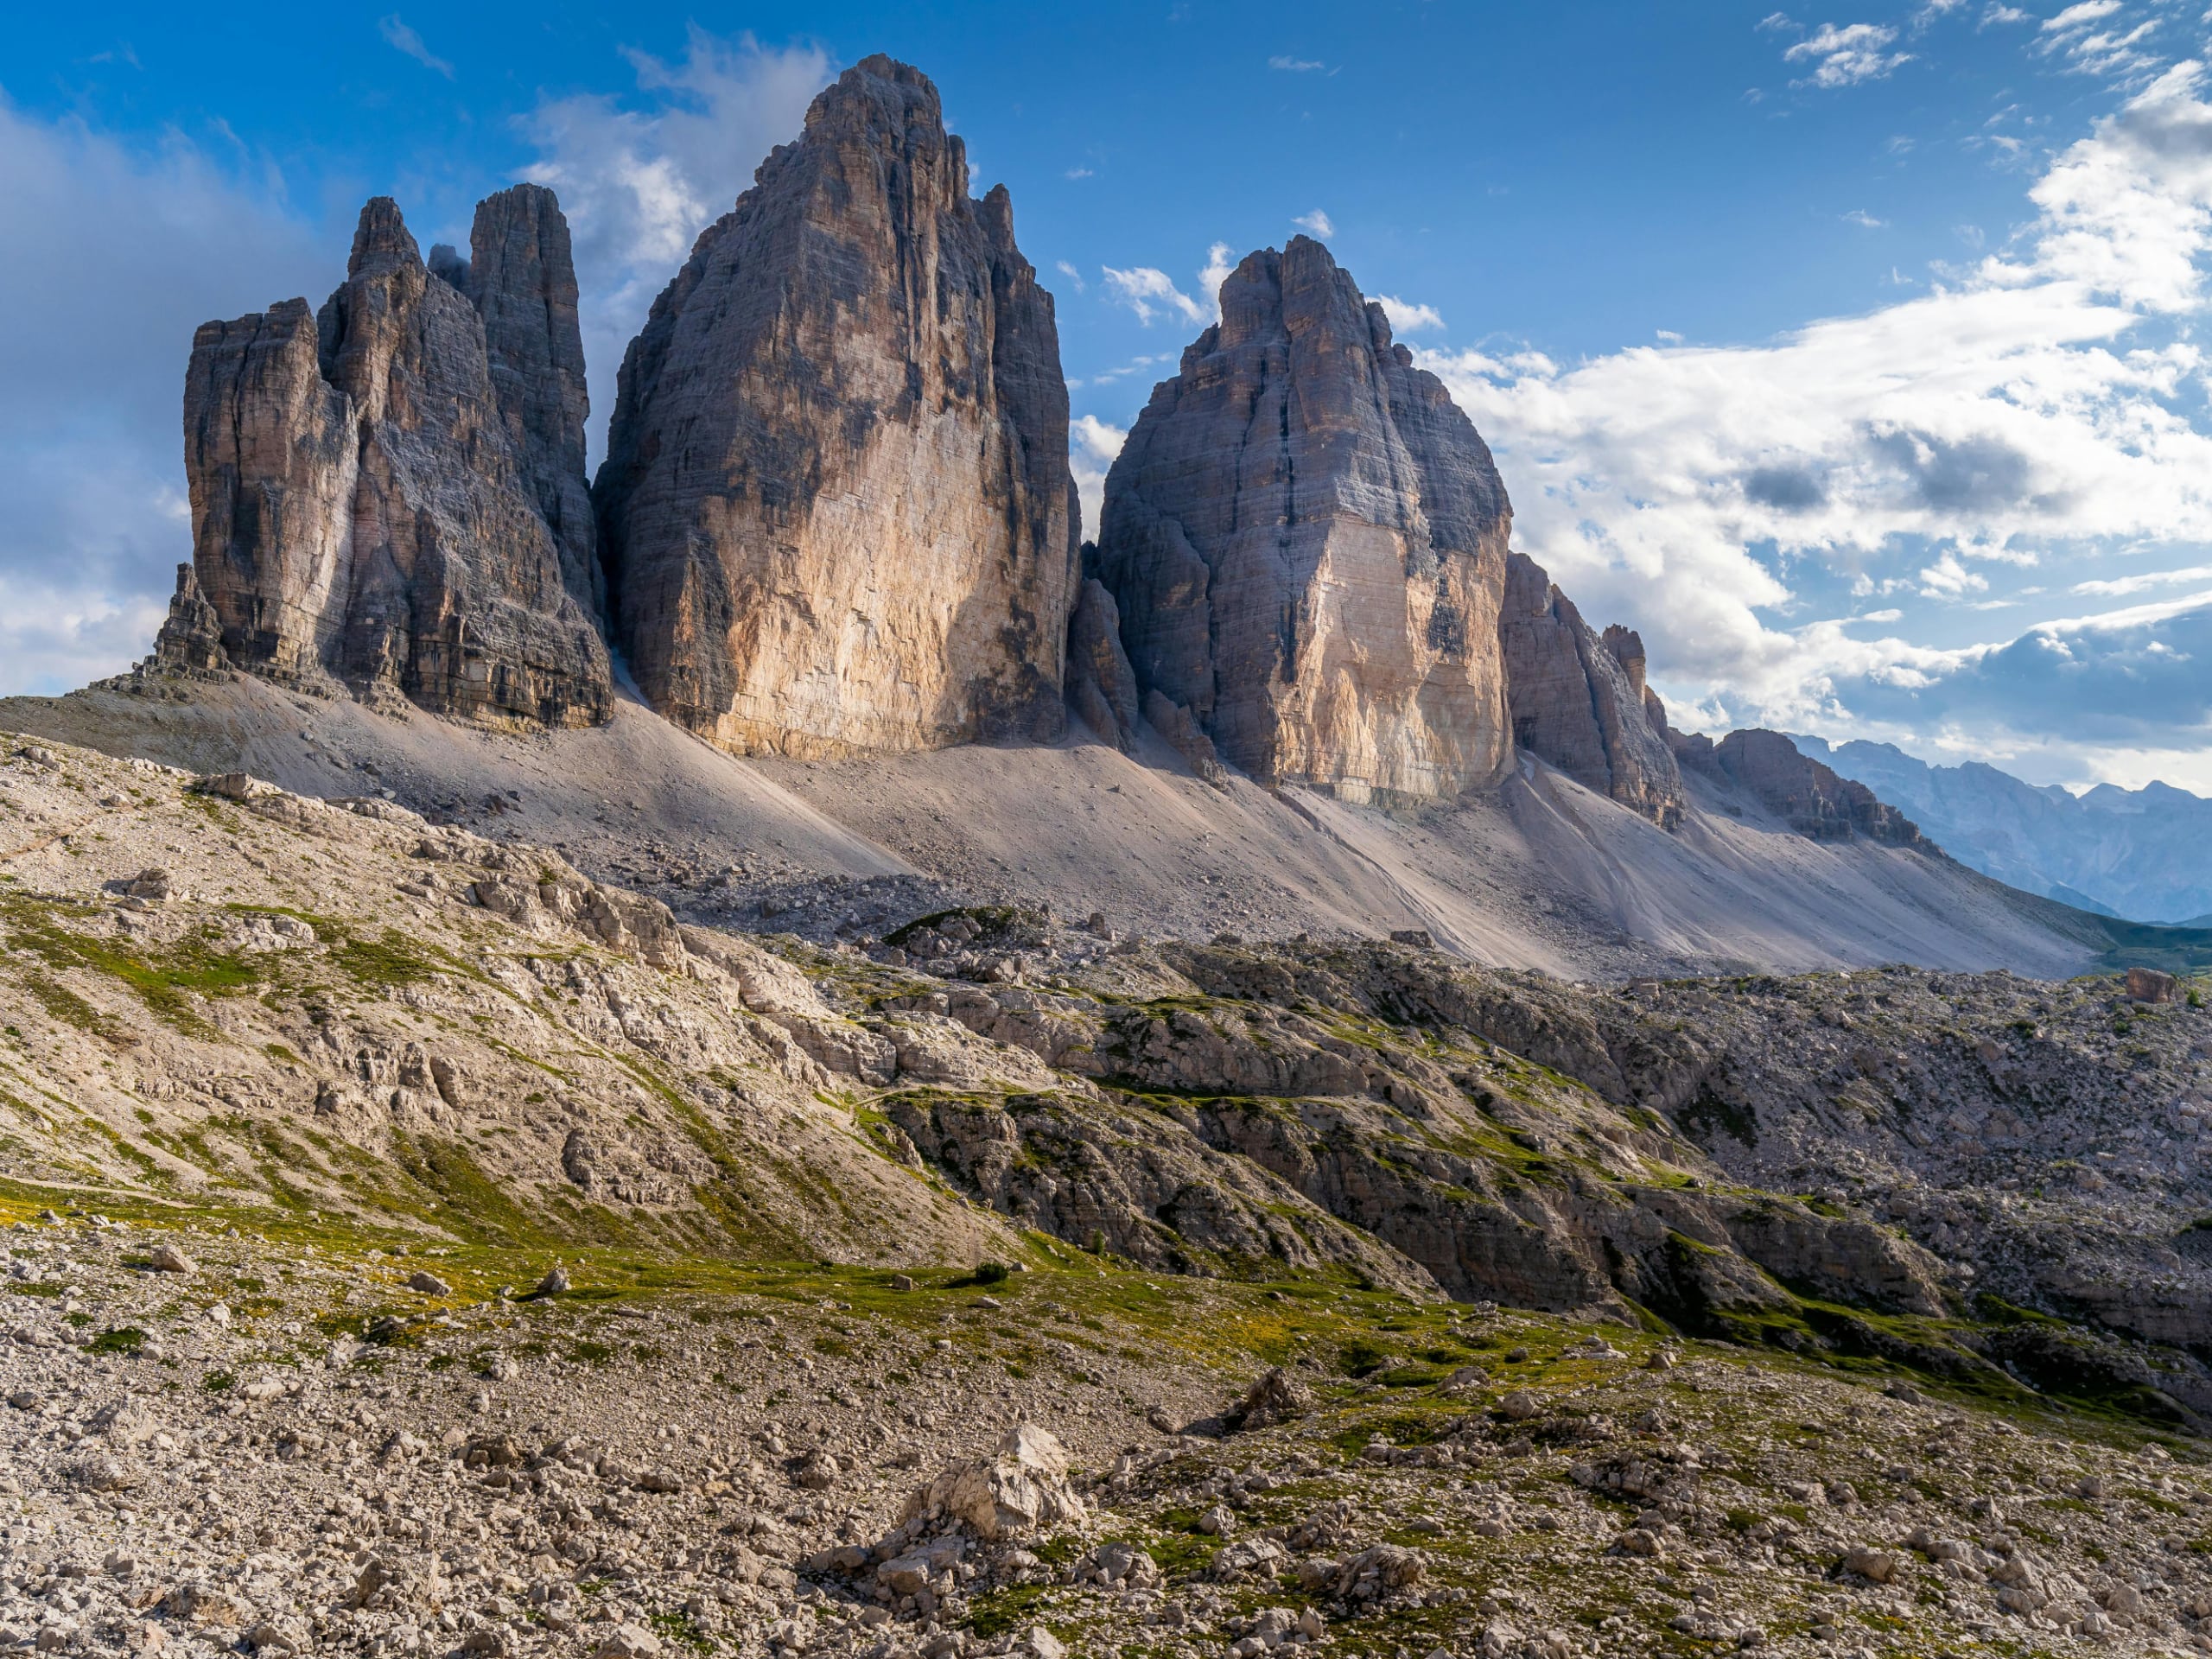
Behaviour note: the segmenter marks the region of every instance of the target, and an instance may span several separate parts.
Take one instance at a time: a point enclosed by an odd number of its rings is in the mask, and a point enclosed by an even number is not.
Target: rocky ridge
[[[1717,744],[1702,734],[1667,734],[1681,765],[1742,785],[1796,831],[1816,840],[1847,840],[1856,836],[1888,845],[1923,852],[1937,851],[1901,811],[1882,801],[1864,785],[1840,777],[1823,763],[1803,753],[1783,734],[1753,728],[1730,732]]]
[[[776,149],[733,210],[706,230],[625,357],[607,460],[594,485],[620,638],[645,694],[668,717],[735,753],[830,754],[1057,735],[1079,530],[1052,301],[1015,245],[1007,191],[971,200],[964,145],[945,131],[936,88],[915,69],[878,55],[859,62],[816,99],[799,141]]]

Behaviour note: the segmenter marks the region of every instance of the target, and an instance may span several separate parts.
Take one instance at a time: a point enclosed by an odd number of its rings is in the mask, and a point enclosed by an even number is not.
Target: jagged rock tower
[[[440,714],[573,725],[606,719],[611,699],[608,658],[598,626],[592,520],[582,492],[583,365],[567,229],[551,192],[523,184],[479,205],[470,264],[440,248],[427,267],[392,200],[377,197],[361,212],[345,283],[315,315],[302,298],[196,332],[185,395],[183,424],[195,549],[155,653],[162,663],[197,670],[227,664],[315,690],[342,682],[372,699],[403,696]]]
[[[1448,798],[1500,779],[1516,744],[1668,828],[1681,818],[1682,785],[1655,697],[1647,710],[1642,641],[1624,628],[1596,636],[1537,566],[1508,550],[1512,510],[1487,446],[1436,377],[1415,367],[1383,315],[1318,242],[1304,237],[1248,256],[1220,289],[1222,319],[1185,350],[1178,376],[1158,385],[1109,474],[1101,531],[1073,627],[1069,701],[1090,727],[1126,747],[1133,739],[1132,704],[1205,776],[1225,760],[1262,781],[1321,786],[1352,800]]]
[[[1384,319],[1319,243],[1302,238],[1249,255],[1220,289],[1222,318],[1184,353],[1179,374],[1157,386],[1109,473],[1096,563],[1153,724],[1189,722],[1224,760],[1262,779],[1322,786],[1351,799],[1446,798],[1497,779],[1510,759],[1510,742],[1497,631],[1511,509],[1487,447],[1434,377],[1414,368]]]
[[[644,692],[659,710],[729,751],[811,755],[934,748],[975,739],[1049,739],[1060,730],[1063,657],[1077,556],[1077,508],[1067,454],[1067,407],[1052,304],[1015,245],[1007,192],[971,200],[963,144],[945,132],[936,88],[917,70],[876,55],[848,70],[809,110],[803,137],[772,152],[734,209],[704,232],[624,359],[607,461],[594,484],[619,637]]]

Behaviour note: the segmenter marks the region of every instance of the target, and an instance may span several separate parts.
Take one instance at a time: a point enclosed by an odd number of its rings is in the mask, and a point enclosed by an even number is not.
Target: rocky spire
[[[487,198],[476,209],[464,288],[483,321],[492,385],[540,512],[560,549],[564,582],[597,616],[606,608],[586,463],[584,425],[589,409],[578,313],[579,296],[568,226],[551,189],[524,182]]]
[[[817,754],[934,747],[979,738],[1049,738],[1060,729],[1063,656],[1077,565],[1077,513],[1066,451],[1067,406],[1052,302],[1015,245],[1006,192],[971,200],[963,145],[944,130],[936,89],[918,71],[877,55],[849,70],[813,103],[800,140],[774,150],[732,211],[703,233],[625,357],[606,462],[594,486],[620,639],[645,695],[669,716],[732,751]]]
[[[183,419],[194,537],[194,582],[181,585],[170,630],[181,643],[206,632],[202,605],[215,617],[221,656],[238,668],[315,689],[344,683],[372,698],[402,696],[439,713],[563,724],[605,719],[611,700],[609,666],[589,588],[589,529],[556,541],[546,500],[567,525],[582,493],[581,348],[573,308],[564,228],[550,195],[537,192],[513,212],[494,211],[493,274],[469,284],[499,316],[496,359],[475,303],[453,284],[457,260],[430,274],[393,200],[376,197],[359,215],[346,281],[312,317],[303,299],[197,331],[188,378]]]
[[[1185,352],[1179,375],[1157,385],[1109,474],[1096,556],[1098,575],[1118,605],[1122,638],[1146,702],[1207,737],[1222,759],[1266,781],[1300,781],[1356,799],[1447,798],[1498,779],[1511,753],[1497,627],[1511,508],[1487,447],[1434,376],[1415,368],[1383,317],[1319,243],[1301,237],[1248,256],[1220,289],[1222,318]]]

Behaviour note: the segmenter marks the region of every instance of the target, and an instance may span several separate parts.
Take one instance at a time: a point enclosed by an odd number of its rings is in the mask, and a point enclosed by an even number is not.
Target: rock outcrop
[[[1070,621],[1065,675],[1068,702],[1074,711],[1096,734],[1127,752],[1133,748],[1141,713],[1141,693],[1120,636],[1120,613],[1112,595],[1092,576],[1083,580]]]
[[[1914,823],[1859,783],[1841,778],[1827,766],[1803,754],[1786,734],[1751,728],[1729,733],[1717,746],[1702,734],[1669,734],[1669,741],[1682,765],[1741,785],[1794,830],[1816,841],[1845,841],[1858,836],[1889,845],[1921,851],[1936,851]]]
[[[976,739],[1051,739],[1061,729],[1063,664],[1079,533],[1052,302],[1015,245],[1007,192],[970,200],[964,145],[944,130],[937,91],[918,71],[878,55],[861,61],[815,100],[800,140],[774,150],[733,210],[705,232],[625,357],[607,461],[594,486],[620,638],[643,690],[660,711],[731,752],[809,755],[933,748]]]
[[[1684,798],[1679,768],[1664,734],[1663,711],[1644,683],[1645,657],[1640,636],[1627,628],[1610,626],[1601,639],[1542,569],[1523,554],[1510,554],[1499,626],[1514,741],[1592,788],[1671,830],[1683,817]]]
[[[1156,699],[1176,709],[1225,760],[1262,780],[1304,783],[1354,799],[1448,798],[1499,777],[1511,749],[1497,630],[1511,509],[1487,447],[1434,376],[1416,369],[1384,318],[1318,242],[1303,238],[1249,255],[1221,288],[1222,320],[1185,351],[1179,374],[1158,385],[1109,474],[1097,572],[1120,607],[1121,634],[1148,712]]]
[[[611,698],[608,661],[592,601],[589,527],[559,504],[582,486],[582,357],[565,226],[549,191],[521,185],[479,208],[476,272],[448,257],[433,275],[390,198],[370,200],[359,219],[346,281],[315,315],[300,298],[196,333],[183,404],[194,540],[194,581],[181,583],[157,658],[206,667],[219,662],[313,690],[343,682],[372,698],[404,696],[438,713],[575,725],[605,719]]]

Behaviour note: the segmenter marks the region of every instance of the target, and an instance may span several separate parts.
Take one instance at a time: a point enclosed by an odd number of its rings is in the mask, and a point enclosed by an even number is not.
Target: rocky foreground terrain
[[[1096,917],[978,906],[906,914],[836,944],[699,926],[543,849],[432,823],[379,797],[316,801],[258,781],[0,739],[0,1083],[8,1511],[0,1629],[42,1650],[462,1653],[1255,1654],[1287,1644],[1342,1655],[2212,1650],[2202,1345],[2211,1028],[2189,982],[1879,971],[1590,985],[1466,966],[1421,938],[1141,940]]]
[[[203,1209],[190,1221],[130,1204],[35,1216],[15,1191],[5,1319],[7,1525],[0,1639],[42,1651],[677,1654],[1394,1654],[2178,1652],[2212,1647],[2202,1444],[2037,1403],[1717,1345],[1305,1281],[1270,1287],[1156,1279],[1105,1264],[993,1275],[758,1268],[590,1249],[524,1294],[550,1253],[502,1251]]]

